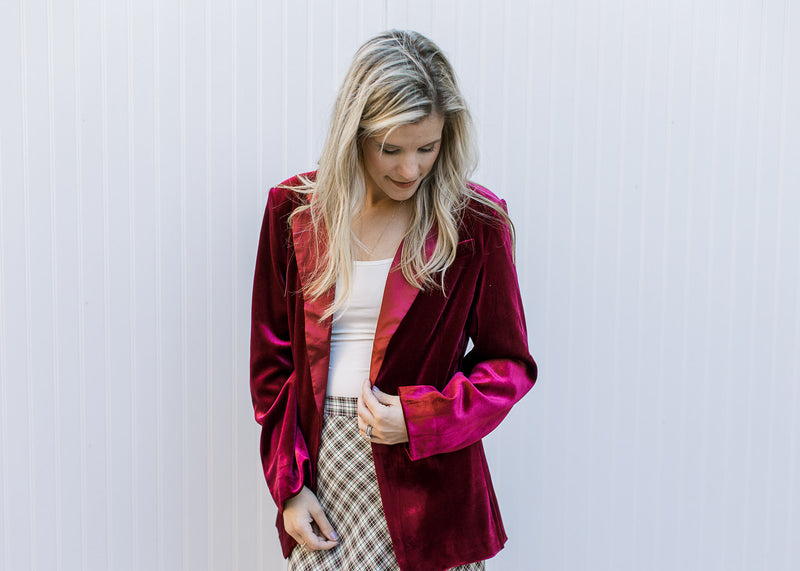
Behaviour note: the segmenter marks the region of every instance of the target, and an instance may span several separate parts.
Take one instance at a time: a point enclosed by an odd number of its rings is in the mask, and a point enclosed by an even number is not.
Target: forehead
[[[410,145],[431,143],[441,138],[442,131],[444,124],[444,117],[438,114],[431,114],[421,121],[411,124],[404,124],[387,131],[383,131],[376,133],[373,137],[377,142],[393,146],[406,146]]]

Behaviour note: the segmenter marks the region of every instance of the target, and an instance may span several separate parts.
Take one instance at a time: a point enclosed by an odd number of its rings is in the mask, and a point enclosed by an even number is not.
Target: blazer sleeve
[[[532,388],[537,376],[537,367],[528,350],[526,325],[513,257],[510,231],[493,226],[487,233],[482,268],[467,328],[474,347],[464,358],[463,372],[457,372],[441,391],[430,385],[415,385],[398,387],[409,435],[408,452],[412,460],[461,449],[476,442],[491,432],[509,412],[512,406]]]
[[[279,198],[286,192],[273,189],[269,196],[261,230],[255,269],[252,304],[250,371],[250,386],[256,421],[262,426],[260,448],[263,471],[273,499],[281,513],[285,501],[298,493],[311,478],[311,463],[307,447],[299,425],[298,396],[287,306],[287,269],[290,252],[287,217],[291,209],[291,200]]]

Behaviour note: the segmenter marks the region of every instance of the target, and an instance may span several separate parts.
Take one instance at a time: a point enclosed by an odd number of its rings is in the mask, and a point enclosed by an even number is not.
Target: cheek
[[[425,172],[428,173],[433,167],[440,153],[436,152],[437,153],[430,153],[430,156],[425,160],[424,165]]]
[[[365,170],[370,174],[374,175],[380,172],[382,168],[381,162],[382,163],[381,159],[378,154],[370,151],[364,153],[364,162]]]

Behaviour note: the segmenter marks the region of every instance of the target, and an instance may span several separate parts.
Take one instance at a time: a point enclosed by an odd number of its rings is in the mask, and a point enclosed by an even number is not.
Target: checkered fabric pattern
[[[369,571],[384,570],[399,571],[384,515],[372,457],[371,444],[357,431],[357,398],[328,396],[325,402],[325,413],[318,464],[318,485],[317,496],[328,518],[340,538],[338,547],[325,551],[312,551],[302,546],[296,546],[290,555],[288,565],[290,571]],[[485,566],[483,561],[452,568],[457,571],[483,571]]]

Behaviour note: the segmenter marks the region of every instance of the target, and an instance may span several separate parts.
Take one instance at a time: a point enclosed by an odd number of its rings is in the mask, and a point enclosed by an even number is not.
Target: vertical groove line
[[[101,3],[100,39],[101,85],[102,162],[102,185],[103,233],[103,285],[104,377],[107,382],[111,380],[110,347],[111,321],[110,316],[110,250],[109,237],[110,233],[109,206],[108,107],[108,73],[107,16],[106,3]],[[104,398],[105,416],[104,420],[106,495],[106,528],[107,532],[106,555],[108,569],[114,569],[113,552],[113,509],[114,497],[113,493],[112,454],[110,404],[110,391],[107,385],[104,389]]]
[[[695,175],[695,76],[694,72],[695,64],[697,3],[691,3],[691,28],[688,53],[689,55],[688,74],[689,107],[687,115],[688,125],[688,141],[686,145],[687,198],[684,231],[685,240],[683,255],[683,275],[682,318],[680,372],[680,379],[688,379],[687,362],[688,358],[690,321],[689,308],[694,282],[690,279],[694,249],[691,240],[694,205],[694,193],[696,189]],[[678,454],[677,495],[682,498],[687,484],[686,471],[687,447],[684,439],[680,439]],[[681,382],[679,393],[679,422],[681,426],[687,426],[687,386],[687,382]],[[686,517],[688,509],[682,505],[680,515]],[[702,497],[694,507],[701,505],[702,501]]]
[[[157,569],[161,571],[165,570],[164,533],[164,425],[163,332],[163,296],[162,251],[163,246],[161,204],[161,141],[160,136],[161,128],[160,107],[161,103],[160,78],[160,13],[158,0],[153,0],[153,84],[154,88],[153,125],[154,159],[153,165],[155,225],[155,321],[156,335],[155,358],[156,406],[156,498],[157,512],[156,533]]]
[[[73,31],[73,84],[75,103],[74,115],[76,135],[75,151],[76,155],[76,191],[77,247],[78,300],[77,298],[78,318],[79,368],[80,480],[80,505],[81,567],[88,566],[88,515],[87,450],[86,403],[87,399],[86,346],[86,318],[84,306],[85,294],[85,271],[84,252],[85,242],[83,208],[83,157],[81,107],[81,74],[80,57],[81,53],[80,38],[80,0],[74,0]]]
[[[58,444],[60,431],[61,417],[60,403],[61,399],[59,316],[58,305],[59,279],[57,247],[57,235],[58,229],[56,212],[55,139],[55,84],[53,36],[53,11],[52,0],[47,0],[47,41],[48,75],[49,133],[49,151],[50,155],[49,186],[51,215],[50,240],[52,277],[51,286],[53,361],[52,371],[53,381],[53,443],[55,443],[54,457],[55,489],[55,541],[56,571],[62,569],[63,551],[63,542],[61,525],[63,509],[62,500],[63,485],[61,474],[61,448]]]
[[[263,126],[264,117],[263,90],[263,41],[262,37],[263,31],[263,2],[256,2],[256,103],[256,152],[257,188],[256,197],[259,197],[264,186],[263,159],[263,135],[264,131]],[[257,207],[254,215],[257,221],[261,219]],[[261,203],[257,199],[256,206]]]
[[[313,98],[310,94],[314,94],[314,86],[313,82],[314,76],[314,60],[313,53],[314,45],[313,40],[314,36],[313,31],[313,3],[309,3],[307,7],[307,12],[306,16],[307,22],[307,64],[306,68],[307,72],[307,93],[309,94],[307,104],[307,132],[306,136],[307,144],[307,164],[313,164],[313,149],[314,145],[313,128]]]
[[[365,37],[364,22],[364,0],[358,0],[358,34],[359,44],[363,43]]]
[[[722,57],[722,32],[720,22],[720,6],[725,0],[717,0],[714,5],[715,36],[714,41],[714,75],[711,83],[712,95],[711,101],[713,110],[711,139],[712,143],[710,162],[709,187],[712,193],[712,198],[718,183],[719,160],[719,137],[720,121],[719,103],[720,91],[718,87],[721,83],[720,79],[721,69],[720,61]],[[707,257],[708,261],[705,297],[705,307],[711,307],[715,293],[714,282],[716,259],[715,253],[717,226],[717,213],[715,208],[711,205],[707,222],[708,228],[708,238]],[[708,348],[712,347],[712,322],[710,314],[705,330],[704,346]],[[712,367],[711,350],[706,352],[704,360],[704,378],[710,378]],[[703,525],[699,538],[701,544],[705,543],[706,531]],[[723,402],[723,421],[725,415]]]
[[[645,271],[647,252],[645,237],[647,232],[646,216],[649,193],[651,188],[648,155],[650,147],[651,109],[651,96],[653,68],[652,62],[654,17],[653,0],[647,7],[647,23],[645,47],[645,71],[643,91],[643,110],[642,121],[643,127],[641,160],[641,198],[639,214],[639,244],[637,266],[636,336],[634,378],[641,378],[642,372],[643,331],[645,327],[643,319],[645,304],[645,286],[646,276]],[[636,403],[634,415],[634,429],[637,439],[634,447],[638,450],[638,436],[641,432],[643,407],[638,406],[641,396],[641,388],[638,382],[634,390],[634,402]],[[632,490],[632,513],[638,513],[640,482],[640,478],[634,478]],[[641,533],[638,528],[635,533]]]
[[[283,0],[282,5],[281,58],[281,72],[282,80],[281,84],[282,98],[282,143],[281,147],[282,159],[282,179],[288,176],[288,0]]]
[[[672,144],[673,92],[672,79],[674,75],[674,59],[675,7],[673,3],[669,21],[669,36],[667,52],[667,88],[666,101],[667,105],[666,116],[667,123],[666,134],[666,139],[664,194],[664,216],[661,231],[661,280],[659,297],[661,308],[659,320],[658,353],[657,370],[664,371],[664,345],[667,311],[666,297],[668,292],[667,267],[670,219],[669,215],[672,154]],[[653,564],[660,560],[662,518],[656,518],[656,522],[653,526],[654,534]],[[664,460],[663,445],[663,432],[659,431],[656,449],[656,462],[659,474],[663,475],[662,465]],[[662,393],[664,383],[658,382],[658,402],[663,404]],[[658,405],[659,414],[662,408]]]
[[[232,394],[231,426],[232,446],[231,488],[232,506],[231,544],[233,549],[233,569],[240,569],[239,546],[239,497],[238,493],[239,459],[239,441],[237,427],[238,393],[237,387],[239,379],[238,354],[239,340],[237,322],[239,302],[238,295],[238,273],[239,268],[237,219],[238,209],[238,131],[237,127],[238,103],[238,0],[233,0],[232,9],[232,113],[232,197],[231,220],[232,243],[231,262],[232,311],[231,320],[231,348],[233,376],[234,382],[231,386]]]
[[[761,202],[763,155],[763,118],[762,105],[766,47],[764,24],[766,17],[763,8],[760,12],[759,39],[758,48],[759,52],[756,88],[756,132],[754,210],[752,214],[754,225],[752,244],[754,243],[751,278],[752,284],[750,304],[750,322],[748,347],[749,351],[749,372],[747,376],[748,392],[752,393],[754,386],[755,366],[756,324],[758,320],[759,310],[759,279],[760,271],[759,242],[762,234],[761,215],[762,209]],[[748,399],[746,431],[748,435],[747,442],[748,453],[752,446],[752,427],[759,422],[757,418],[754,424],[752,401]],[[765,472],[769,477],[770,472],[772,441],[768,440],[766,444],[767,452]],[[763,522],[766,537],[772,537],[770,518]],[[745,495],[745,517],[747,517],[751,494]],[[753,468],[748,461],[748,482],[753,481]],[[762,486],[769,486],[772,480],[767,477]],[[768,378],[770,385],[775,381],[771,374]],[[767,498],[767,515],[769,515],[769,498]],[[772,425],[773,415],[769,414],[770,420],[768,424]],[[780,269],[780,263],[775,266]],[[771,413],[772,407],[768,404]]]
[[[212,205],[211,194],[213,189],[212,178],[213,171],[212,166],[212,72],[211,59],[213,43],[212,38],[211,14],[212,6],[211,0],[205,0],[205,51],[204,55],[205,65],[205,115],[204,119],[205,133],[205,281],[206,288],[205,315],[206,410],[206,470],[207,506],[206,519],[207,541],[207,569],[213,569],[215,550],[215,543],[213,539],[214,506],[215,502],[214,493],[213,467],[214,447],[213,443],[214,423],[212,406],[213,384],[212,323],[213,319],[212,240]]]
[[[627,123],[628,75],[627,71],[628,53],[628,46],[630,38],[627,3],[623,1],[621,8],[622,34],[621,45],[622,59],[620,81],[620,100],[618,109],[619,139],[619,158],[618,158],[616,207],[617,213],[614,270],[614,298],[613,305],[614,309],[612,345],[612,378],[615,384],[619,381],[620,345],[620,320],[618,308],[622,306],[621,267],[624,219],[626,214],[624,204],[623,196],[625,192],[625,139],[627,132]],[[608,519],[612,538],[617,527],[619,513],[617,502],[611,502],[611,512]],[[615,466],[619,455],[619,439],[613,438],[609,454],[609,462],[611,466]],[[614,395],[612,402],[613,413],[619,413],[619,390],[611,390]],[[616,385],[614,389],[620,388]]]
[[[719,20],[719,6],[721,0],[717,0],[714,4],[713,14],[714,28],[714,47],[713,62],[714,76],[711,82],[711,106],[713,110],[711,133],[711,143],[709,173],[709,200],[710,204],[708,217],[704,222],[707,227],[708,244],[706,250],[706,257],[707,261],[705,287],[705,308],[711,308],[714,293],[713,280],[716,259],[714,255],[716,224],[716,214],[713,204],[713,194],[717,184],[717,175],[719,146],[718,142],[719,124],[718,102],[719,98],[720,48],[721,34]],[[703,361],[703,378],[711,378],[712,317],[712,313],[707,310],[707,316],[704,334],[703,345],[706,349]],[[707,530],[705,526],[700,526],[698,541],[701,545],[706,543]],[[708,496],[704,495],[700,500],[701,512],[708,509]]]
[[[486,3],[481,3],[480,8],[480,24],[478,41],[480,49],[479,49],[478,82],[479,86],[478,91],[477,120],[479,129],[477,134],[478,144],[478,148],[482,147],[481,143],[484,139],[482,126],[485,122],[484,113],[487,88],[485,78],[486,62],[488,50],[484,25],[487,19],[486,14]],[[407,12],[408,19],[408,2],[406,2]]]
[[[781,269],[783,223],[784,185],[783,171],[785,156],[785,113],[786,99],[785,92],[786,62],[787,56],[786,43],[788,7],[784,5],[783,16],[783,35],[781,43],[780,62],[781,73],[778,93],[780,93],[777,175],[777,198],[775,239],[775,276],[772,286],[773,303],[772,308],[772,318],[771,351],[769,369],[769,378],[773,384],[769,400],[768,457],[768,472],[767,483],[772,481],[771,474],[772,458],[774,451],[775,418],[774,411],[774,405],[777,391],[778,367],[778,355],[777,348],[779,344],[780,287],[782,274]],[[774,505],[773,495],[769,495],[768,516]],[[775,537],[768,531],[771,525],[769,516],[766,525],[767,530],[765,535],[770,538]],[[762,60],[765,58],[766,49],[762,53]],[[791,544],[787,542],[787,554]],[[759,151],[762,144],[759,140]],[[786,505],[793,505],[790,501]],[[762,70],[765,67],[762,61]]]
[[[734,117],[733,151],[734,157],[732,172],[733,195],[730,232],[729,250],[731,257],[728,296],[728,317],[727,321],[728,331],[726,347],[728,357],[725,362],[732,363],[734,335],[734,323],[733,312],[729,309],[734,306],[736,289],[737,234],[736,230],[739,211],[739,194],[740,190],[739,177],[739,161],[734,160],[739,146],[740,137],[741,85],[743,40],[737,32],[736,38],[737,43],[736,50],[735,70]],[[729,518],[723,518],[721,524],[722,547],[720,551],[724,554],[728,555],[730,550],[726,549],[728,536]],[[738,32],[741,30],[743,14],[743,0],[739,0],[737,8],[738,18],[737,22]],[[729,477],[729,471],[725,470],[722,475],[722,489],[727,489]],[[732,418],[730,399],[726,399],[725,419]],[[728,437],[723,448],[727,448]]]
[[[256,79],[257,121],[256,131],[257,137],[257,190],[255,194],[256,202],[255,215],[257,224],[259,219],[259,212],[263,210],[260,206],[264,185],[263,143],[264,135],[263,122],[264,124],[263,67],[263,2],[256,2],[256,41],[257,47],[256,51],[257,73]],[[256,505],[256,538],[263,538],[265,533],[264,518],[264,504],[259,493]],[[264,541],[257,541],[257,569],[264,569]],[[254,490],[260,490],[264,486],[264,482],[258,470],[254,470]]]
[[[0,446],[0,457],[2,465],[2,494],[3,506],[9,506],[9,489],[8,476],[10,472],[8,458],[7,390],[6,385],[8,377],[6,359],[0,359]],[[3,239],[4,202],[3,198],[5,195],[3,151],[3,133],[0,129],[0,276],[5,276],[5,245],[7,241]],[[2,509],[2,531],[3,545],[10,546],[9,533],[9,509]],[[6,320],[0,318],[0,354],[7,355],[6,338],[7,340]],[[0,315],[4,315],[6,306],[4,280],[0,278]],[[4,569],[11,569],[9,550],[4,548],[2,558]]]
[[[188,509],[189,501],[188,488],[189,484],[188,471],[188,373],[187,369],[188,357],[188,330],[187,317],[188,313],[187,294],[188,290],[187,277],[187,218],[186,214],[187,198],[187,158],[186,154],[187,132],[186,101],[187,66],[186,31],[186,0],[180,0],[180,28],[179,32],[180,48],[180,87],[180,178],[180,262],[181,346],[180,363],[181,385],[181,512],[181,543],[182,567],[184,571],[189,571],[189,556]]]
[[[334,9],[333,12],[333,28],[334,44],[333,48],[334,60],[334,83],[336,84],[340,81],[339,62],[339,45],[340,41],[339,26],[339,11]]]
[[[591,315],[590,319],[591,327],[590,368],[593,372],[597,370],[597,347],[596,340],[598,336],[596,332],[598,319],[597,314],[598,304],[599,257],[600,211],[601,197],[600,184],[595,184],[593,201],[594,205],[593,219],[592,262],[590,297]],[[601,144],[603,137],[602,107],[601,102],[604,91],[600,89],[603,76],[603,51],[602,46],[598,46],[594,54],[597,75],[593,97],[595,122],[595,142],[593,152],[594,160],[593,177],[596,181],[600,179],[600,168],[602,161],[603,148]],[[600,17],[596,23],[596,32],[599,38],[601,26]],[[591,419],[596,413],[595,402],[590,409]],[[599,7],[599,0],[596,1]]]
[[[788,99],[786,92],[788,70],[793,69],[789,64],[791,52],[789,46],[791,11],[791,0],[786,0],[783,22],[784,26],[782,48],[783,59],[781,73],[781,107],[779,123],[780,127],[779,144],[779,178],[778,182],[779,196],[783,197],[785,188],[784,170],[786,163],[786,122]],[[790,429],[788,433],[789,466],[788,475],[788,482],[797,482],[795,463],[797,451],[796,439],[797,431],[797,414],[790,414]],[[792,368],[792,394],[790,410],[800,411],[798,384],[800,377],[800,354],[795,352]],[[789,509],[784,541],[785,549],[785,563],[787,569],[791,568],[791,553],[794,542],[792,532],[794,525],[795,510]],[[800,296],[795,292],[795,321],[794,342],[789,346],[800,347]],[[795,283],[800,275],[800,230],[797,234],[798,249],[797,262],[795,268]],[[789,486],[788,506],[796,505],[794,498],[796,494],[796,486]],[[774,313],[777,317],[778,312],[777,293]],[[780,259],[776,257],[776,264],[780,265]],[[778,212],[782,210],[780,202]]]
[[[592,371],[597,371],[597,351],[596,338],[598,298],[599,252],[599,239],[601,194],[599,185],[595,183],[593,200],[594,206],[592,226],[593,230],[592,249],[592,261],[590,297],[591,314],[590,318],[591,336],[590,357],[589,364]],[[600,104],[603,92],[600,88],[603,68],[602,47],[598,46],[594,53],[596,75],[595,90],[593,94],[595,125],[595,139],[593,153],[594,160],[593,171],[593,180],[599,180],[600,164],[601,166],[603,124]],[[596,405],[592,400],[589,412],[592,421],[596,416]],[[599,38],[601,25],[600,18],[597,18],[595,31]],[[594,431],[590,434],[593,444],[595,435]]]
[[[129,285],[130,289],[129,312],[130,373],[131,379],[129,390],[131,421],[131,472],[132,484],[130,492],[132,561],[134,569],[139,569],[139,512],[136,498],[140,472],[138,458],[139,447],[137,415],[137,398],[136,387],[138,387],[136,305],[137,298],[136,279],[136,207],[134,197],[136,188],[135,179],[135,134],[133,84],[133,27],[132,0],[126,0],[127,36],[127,136],[128,158],[128,203],[129,213],[128,222],[129,244]]]
[[[455,61],[460,62],[464,62],[463,49],[463,33],[462,31],[464,26],[461,10],[455,10],[454,21],[456,37],[455,44]],[[525,40],[526,42],[526,47],[528,47],[530,42],[530,34],[526,34]],[[525,56],[528,62],[530,60],[529,53],[527,50]],[[529,13],[533,10],[527,3]],[[463,85],[459,84],[459,87],[463,89]],[[387,1],[387,12],[388,10],[388,0]],[[528,90],[524,93],[530,93]],[[525,115],[527,121],[527,112]],[[461,78],[458,76],[457,80]]]
[[[24,4],[21,0],[19,5],[20,35],[20,52],[21,56],[20,67],[22,90],[21,116],[22,122],[22,156],[24,216],[25,286],[25,310],[26,318],[25,331],[26,347],[25,351],[26,363],[26,401],[27,423],[28,459],[29,478],[28,476],[29,545],[31,569],[37,569],[35,523],[35,498],[36,494],[35,475],[35,451],[37,447],[33,445],[34,411],[32,390],[33,392],[32,333],[31,266],[30,229],[30,151],[29,130],[27,55],[26,45],[27,33]]]
[[[510,50],[508,48],[510,41],[507,33],[508,4],[503,2],[500,34],[503,39],[502,46],[503,51],[501,57],[503,62],[501,91],[502,95],[501,132],[501,188],[506,189],[510,187],[507,184],[508,147],[509,99],[509,64],[510,58],[506,57]]]
[[[549,362],[550,346],[549,336],[551,317],[551,302],[552,288],[551,284],[552,268],[552,222],[554,171],[553,165],[554,127],[553,107],[554,93],[553,80],[555,74],[553,70],[554,66],[555,30],[557,3],[553,2],[551,6],[549,28],[550,32],[549,51],[549,58],[546,82],[547,86],[547,126],[546,155],[547,161],[545,210],[546,214],[545,229],[545,268],[543,277],[545,306],[544,319],[544,343],[541,360],[545,362]],[[481,57],[481,72],[480,82],[482,86],[481,93],[485,92],[483,76],[483,71],[486,67],[485,57]],[[481,27],[481,47],[485,46],[486,41],[483,24]],[[481,4],[482,11],[481,18],[482,24],[486,21],[483,11],[486,3]],[[480,101],[483,108],[483,94]]]
[[[576,219],[578,154],[579,156],[578,144],[580,139],[575,131],[578,123],[578,96],[572,96],[571,122],[572,142],[570,146],[570,208],[569,265],[569,281],[567,319],[567,352],[571,355],[574,339],[574,328],[573,324],[574,310],[574,289],[576,261],[577,257],[574,253],[576,240]],[[574,57],[572,74],[573,94],[583,93],[579,61],[582,46],[581,41],[582,37],[579,28],[578,14],[573,12],[572,26],[574,38]],[[565,442],[569,443],[572,431],[572,423],[566,421],[565,434]],[[566,367],[568,381],[572,381],[573,369],[572,360],[568,360]],[[572,382],[568,382],[567,393],[571,393]],[[504,166],[504,172],[508,168]]]
[[[549,50],[550,64],[548,68],[547,86],[548,86],[547,152],[546,207],[546,227],[545,250],[546,254],[544,282],[545,292],[545,310],[544,323],[545,331],[550,331],[551,309],[551,301],[552,288],[551,284],[552,266],[552,221],[554,170],[553,166],[554,126],[554,119],[552,111],[554,95],[553,80],[554,73],[553,68],[555,40],[555,26],[556,3],[553,3],[550,18],[550,27],[551,33]],[[549,335],[545,335],[545,339],[542,359],[545,363],[549,361],[550,348]],[[485,46],[485,41],[484,25],[481,25],[481,45]],[[485,58],[481,57],[481,70],[485,69]],[[484,91],[485,82],[481,76],[482,94]],[[486,22],[486,18],[482,15],[482,24]],[[481,96],[481,105],[483,108],[483,96]],[[484,8],[486,4],[482,3],[481,7]]]
[[[575,334],[574,318],[576,261],[577,257],[574,253],[576,249],[577,233],[576,207],[577,199],[577,176],[580,151],[578,147],[580,139],[576,132],[578,123],[578,95],[573,95],[572,102],[570,131],[572,142],[570,150],[570,173],[569,177],[570,195],[570,209],[569,256],[567,326],[567,354],[572,354]],[[584,93],[581,77],[579,59],[582,52],[582,32],[577,11],[572,14],[572,24],[574,48],[574,57],[572,75],[573,94]],[[573,376],[575,372],[572,364],[573,360],[569,359],[566,365],[567,395],[566,400],[572,401],[574,390]],[[569,446],[575,437],[573,425],[569,418],[565,418],[564,442]],[[508,166],[503,165],[504,177]],[[567,417],[572,416],[570,411],[566,411]],[[586,507],[591,511],[591,503]],[[504,181],[504,188],[508,187]]]

